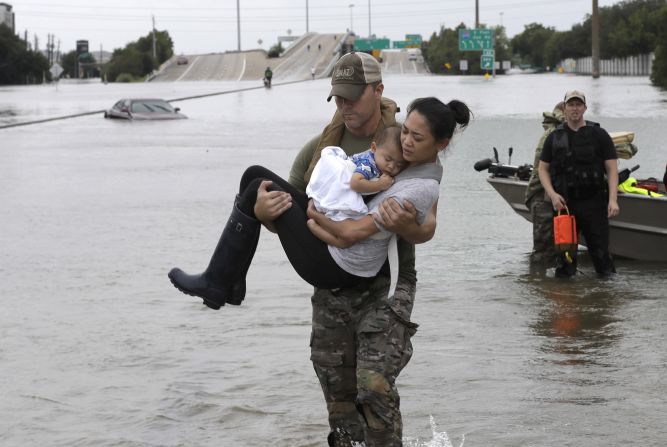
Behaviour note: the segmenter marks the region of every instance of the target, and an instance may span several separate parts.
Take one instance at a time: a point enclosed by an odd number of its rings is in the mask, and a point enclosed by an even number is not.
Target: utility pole
[[[153,28],[152,26],[153,32],[152,31],[153,39],[153,49],[152,47],[153,55],[153,60],[155,61],[157,60],[156,55],[156,38],[155,19],[153,14],[152,18],[152,22]]]
[[[241,0],[237,0],[237,36],[238,48],[237,48],[240,53],[241,50],[241,42],[240,21],[240,8],[239,1]]]
[[[309,15],[308,4],[308,0],[306,0],[306,33],[310,32],[309,31]]]
[[[349,4],[350,12],[350,32],[353,32],[353,10],[354,4]]]
[[[475,0],[475,28],[478,29],[479,27],[479,0]]]
[[[600,28],[598,8],[598,0],[593,0],[592,3],[592,76],[595,80],[600,77],[600,42],[599,38]]]
[[[369,39],[372,38],[371,23],[371,2],[372,1],[368,0],[368,15],[369,33]]]

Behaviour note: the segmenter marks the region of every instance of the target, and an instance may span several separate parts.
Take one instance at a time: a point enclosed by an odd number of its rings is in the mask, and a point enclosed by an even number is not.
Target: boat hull
[[[620,214],[609,221],[610,225],[610,243],[609,250],[613,256],[648,261],[667,262],[667,197],[651,197],[635,194],[625,194],[619,193],[618,198]],[[527,220],[531,221],[530,213],[524,202],[527,181],[523,181],[515,178],[504,178],[491,176],[486,179],[516,212]],[[581,245],[585,245],[584,239]]]

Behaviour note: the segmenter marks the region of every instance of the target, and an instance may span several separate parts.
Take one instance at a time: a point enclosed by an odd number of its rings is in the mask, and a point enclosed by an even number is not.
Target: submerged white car
[[[110,108],[104,112],[104,117],[112,119],[143,120],[157,120],[180,119],[188,118],[185,114],[180,113],[180,108],[174,108],[166,101],[162,99],[149,98],[143,99],[121,99]]]

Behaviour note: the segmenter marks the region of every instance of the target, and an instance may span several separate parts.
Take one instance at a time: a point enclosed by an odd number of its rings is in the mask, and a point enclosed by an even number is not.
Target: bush
[[[271,47],[268,52],[268,57],[271,58],[276,58],[280,56],[284,51],[284,49],[282,46],[281,42],[278,42],[278,43]]]
[[[135,79],[131,74],[127,73],[121,73],[116,77],[115,82],[126,83],[130,83],[135,81]]]

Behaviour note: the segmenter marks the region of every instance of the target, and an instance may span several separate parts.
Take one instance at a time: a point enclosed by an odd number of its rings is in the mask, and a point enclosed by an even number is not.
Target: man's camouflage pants
[[[551,266],[556,262],[558,254],[554,246],[553,219],[554,215],[553,206],[550,200],[545,200],[542,194],[537,194],[534,198],[529,201],[527,205],[530,211],[533,225],[533,250],[531,254],[531,261]]]
[[[330,427],[329,446],[348,446],[364,441],[367,447],[377,446],[390,447],[402,445],[402,425],[399,395],[394,381],[411,358],[412,352],[411,336],[416,332],[417,325],[399,316],[406,313],[400,311],[396,312],[395,307],[409,301],[410,310],[415,294],[415,285],[406,285],[400,281],[391,304],[387,298],[389,282],[384,276],[367,281],[355,288],[335,291],[317,289],[312,297],[313,315],[311,342],[311,359],[322,387],[327,405]]]

